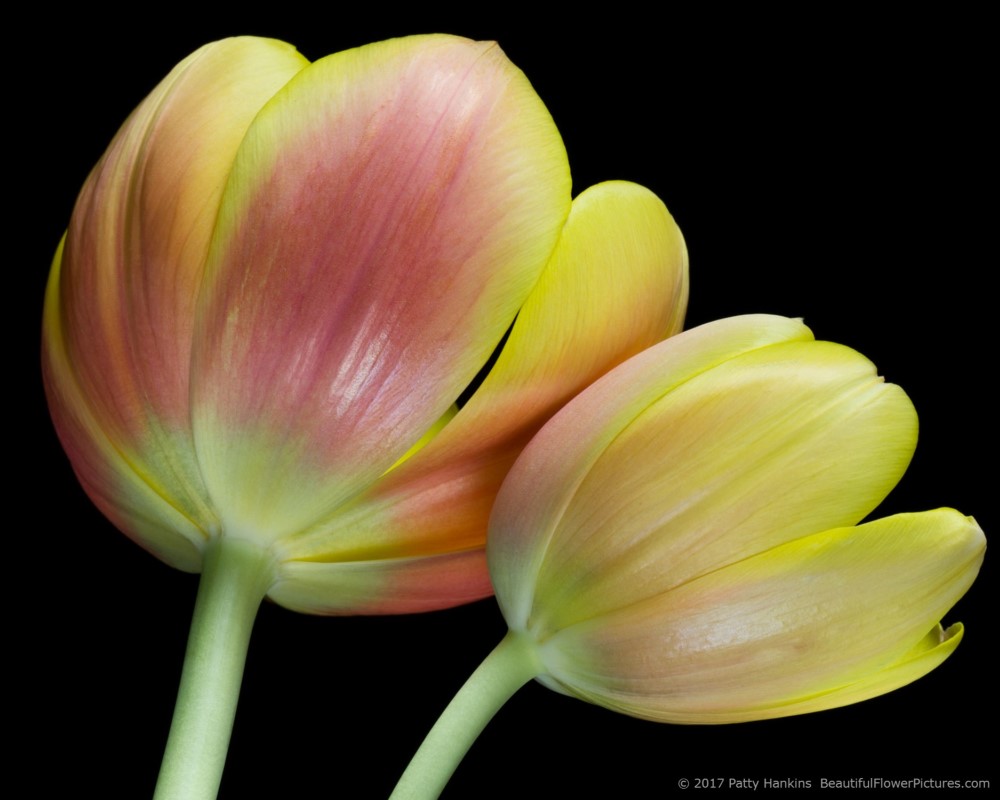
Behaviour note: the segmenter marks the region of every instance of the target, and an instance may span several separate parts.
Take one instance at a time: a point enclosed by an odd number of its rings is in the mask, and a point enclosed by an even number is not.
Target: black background
[[[28,425],[11,424],[11,457],[19,477],[10,493],[8,591],[25,685],[13,694],[29,703],[20,744],[39,793],[55,796],[91,787],[104,798],[150,795],[169,722],[197,580],[161,564],[111,528],[81,492],[48,422],[37,369],[37,330],[47,266],[81,184],[126,115],[176,62],[205,41],[241,32],[285,38],[312,60],[346,47],[408,33],[440,31],[498,40],[549,106],[568,146],[576,191],[609,177],[640,181],[661,195],[685,232],[692,262],[689,326],[730,314],[762,311],[803,317],[819,336],[859,348],[910,394],[921,417],[921,440],[912,468],[878,514],[951,505],[976,516],[989,534],[994,513],[986,481],[993,473],[992,379],[996,348],[986,276],[997,260],[985,233],[995,176],[987,177],[985,58],[976,19],[770,18],[757,15],[689,21],[672,12],[669,26],[632,18],[579,19],[541,29],[531,18],[372,13],[368,22],[273,9],[265,18],[118,20],[125,34],[83,19],[21,32],[15,52],[13,186],[17,207],[15,278],[28,282],[13,305],[17,400],[26,399]],[[860,705],[798,718],[725,727],[674,727],[625,718],[530,684],[508,703],[473,748],[443,797],[655,797],[676,793],[679,778],[890,777],[993,778],[985,742],[970,726],[995,711],[986,609],[993,592],[988,568],[947,620],[967,623],[966,641],[941,669],[896,693]],[[505,630],[494,602],[490,600],[452,611],[401,618],[313,618],[264,604],[255,629],[221,797],[385,797],[433,719]]]

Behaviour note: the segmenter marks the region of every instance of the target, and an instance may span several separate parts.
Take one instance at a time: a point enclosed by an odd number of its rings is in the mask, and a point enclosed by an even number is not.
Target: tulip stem
[[[222,537],[210,541],[205,550],[204,567],[199,586],[173,719],[153,800],[214,800],[217,795],[230,739],[251,632],[258,608],[273,579],[273,563],[268,554],[249,542]]]
[[[433,726],[404,772],[389,800],[433,800],[438,797],[471,745],[496,713],[517,690],[541,672],[541,666],[530,640],[510,630],[503,640],[486,658],[461,688]]]

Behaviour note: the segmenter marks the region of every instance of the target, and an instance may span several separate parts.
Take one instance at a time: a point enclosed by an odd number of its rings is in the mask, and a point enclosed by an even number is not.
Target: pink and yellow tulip
[[[77,474],[90,496],[118,527],[170,565],[198,572],[208,544],[221,538],[246,541],[273,559],[268,596],[291,608],[328,613],[415,611],[452,605],[490,594],[482,553],[489,506],[506,470],[531,435],[554,410],[611,366],[681,328],[687,293],[684,241],[660,202],[643,188],[623,183],[600,184],[571,202],[569,171],[559,133],[526,79],[493,44],[430,35],[390,41],[331,56],[311,65],[284,42],[247,38],[209,44],[178,65],[132,115],[88,179],[53,267],[45,308],[44,367],[53,418]],[[520,313],[497,365],[469,403],[456,413],[455,402]]]
[[[950,509],[898,515],[859,525],[902,477],[916,445],[917,418],[904,391],[882,381],[869,361],[848,348],[816,340],[799,320],[753,315],[723,320],[681,334],[634,357],[596,382],[554,416],[525,449],[502,486],[491,516],[488,555],[496,596],[511,631],[449,707],[398,787],[395,798],[434,798],[466,746],[508,696],[533,677],[555,690],[634,716],[673,723],[729,723],[806,713],[858,702],[903,686],[932,670],[953,652],[962,638],[961,624],[944,629],[939,621],[974,581],[985,552],[984,536],[975,521]]]
[[[496,45],[440,35],[384,41],[309,63],[286,43],[252,37],[206,45],[177,66],[129,118],[87,180],[52,268],[44,310],[43,369],[52,417],[75,471],[90,497],[119,528],[168,564],[202,574],[186,665],[157,797],[213,797],[218,786],[253,618],[264,595],[291,609],[334,614],[411,612],[456,605],[491,593],[483,549],[489,509],[506,471],[539,426],[576,392],[624,359],[680,329],[688,292],[684,240],[661,202],[641,186],[603,183],[572,200],[565,150],[550,116],[530,85]],[[481,386],[460,410],[455,405],[510,328],[509,338]]]

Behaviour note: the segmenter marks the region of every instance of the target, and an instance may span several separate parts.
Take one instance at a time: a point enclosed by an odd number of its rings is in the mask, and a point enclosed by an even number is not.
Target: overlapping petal
[[[671,722],[732,722],[797,714],[857,702],[909,683],[937,666],[959,644],[961,628],[945,633],[937,622],[971,585],[985,553],[983,534],[973,520],[949,509],[900,515],[852,528],[840,528],[799,539],[719,569],[648,599],[564,629],[544,645],[552,680],[572,693],[634,715]]]
[[[651,349],[614,370],[559,412],[527,447],[502,488],[490,521],[489,566],[501,607],[511,629],[535,643],[547,686],[638,716],[676,722],[729,722],[802,713],[865,699],[910,682],[939,664],[956,646],[961,628],[942,632],[937,622],[972,583],[982,559],[985,539],[975,522],[950,510],[903,515],[853,528],[893,487],[909,462],[916,439],[916,415],[902,390],[884,383],[867,360],[850,349],[814,340],[801,322],[772,317],[743,317],[702,326]]]
[[[593,187],[577,197],[550,262],[522,309],[498,360],[477,392],[431,443],[388,474],[322,526],[284,541],[281,579],[271,595],[284,605],[336,612],[342,602],[339,584],[359,574],[384,577],[382,592],[373,590],[374,610],[427,608],[465,602],[491,593],[482,552],[490,506],[505,473],[534,432],[567,400],[616,364],[681,329],[687,296],[687,257],[682,236],[660,200],[643,187],[615,181]],[[455,581],[456,562],[476,581]],[[434,592],[412,591],[419,583],[438,586]]]
[[[566,509],[596,461],[621,432],[653,402],[698,375],[741,354],[779,343],[812,340],[811,331],[799,321],[765,314],[725,319],[695,328],[635,356],[597,382],[553,418],[530,443],[519,467],[505,481],[490,520],[490,529],[502,532],[498,541],[489,545],[490,570],[498,600],[511,627],[526,628],[531,611],[538,574],[553,536]]]
[[[557,618],[536,618],[535,625],[556,628],[686,582],[704,573],[804,535],[858,522],[877,506],[904,473],[916,444],[917,422],[911,403],[900,389],[879,379],[873,365],[854,351],[831,343],[796,342],[774,345],[737,356],[684,383],[648,407],[604,450],[578,488],[575,501],[559,519],[560,535],[550,546],[537,581],[546,594],[538,602],[558,611]]]
[[[167,561],[191,569],[197,564],[196,544],[215,525],[215,514],[204,492],[191,440],[188,406],[189,364],[195,305],[220,199],[236,152],[253,117],[270,97],[307,63],[290,45],[272,40],[241,38],[209,44],[182,61],[132,114],[84,185],[64,245],[57,254],[50,277],[43,329],[43,366],[54,422],[83,485],[100,507],[123,529]]]
[[[210,493],[225,510],[225,525],[272,539],[308,528],[383,473],[442,415],[485,362],[544,268],[569,209],[569,173],[560,137],[539,98],[496,45],[437,35],[393,40],[330,56],[304,70],[260,112],[241,149],[220,212],[199,307],[192,376],[194,424],[199,458]]]

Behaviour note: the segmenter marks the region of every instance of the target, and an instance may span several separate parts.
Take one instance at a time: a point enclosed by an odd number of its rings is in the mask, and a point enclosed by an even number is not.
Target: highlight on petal
[[[310,600],[299,599],[298,590],[280,584],[270,595],[280,603],[327,603],[332,612],[339,607],[338,592],[323,588],[319,575],[328,574],[334,587],[343,562],[394,559],[402,584],[386,587],[396,606],[417,610],[401,588],[410,570],[450,561],[443,555],[464,553],[480,570],[489,510],[504,475],[533,433],[566,401],[613,366],[681,329],[687,296],[687,252],[679,230],[660,200],[645,188],[625,182],[608,182],[589,189],[576,198],[550,262],[521,310],[496,364],[471,399],[431,442],[322,525],[282,543],[287,568],[282,572],[285,580],[310,582]],[[453,597],[433,596],[441,606],[469,601],[470,584],[462,582]],[[478,578],[478,598],[492,593],[484,569]],[[417,555],[429,558],[429,565],[418,567]]]
[[[671,722],[731,722],[784,716],[840,706],[891,691],[924,675],[951,654],[960,639],[960,626],[946,634],[937,623],[973,582],[985,552],[985,539],[975,521],[949,509],[915,514],[903,514],[852,528],[835,529],[781,545],[634,604],[563,629],[541,647],[551,679],[565,691],[633,715]]]
[[[51,272],[43,326],[43,366],[55,426],[81,480],[95,501],[120,527],[173,565],[194,570],[198,561],[197,551],[214,522],[195,462],[188,424],[189,358],[193,328],[193,310],[222,192],[240,140],[261,106],[307,62],[286,43],[247,37],[208,44],[181,62],[130,116],[83,187],[65,240]]]
[[[496,46],[441,35],[387,41],[327,57],[299,73],[257,116],[239,152],[223,200],[199,304],[192,370],[194,432],[206,485],[224,512],[226,527],[273,540],[314,526],[395,463],[455,400],[489,356],[533,286],[552,251],[570,206],[570,183],[564,148],[550,116],[526,80]]]

